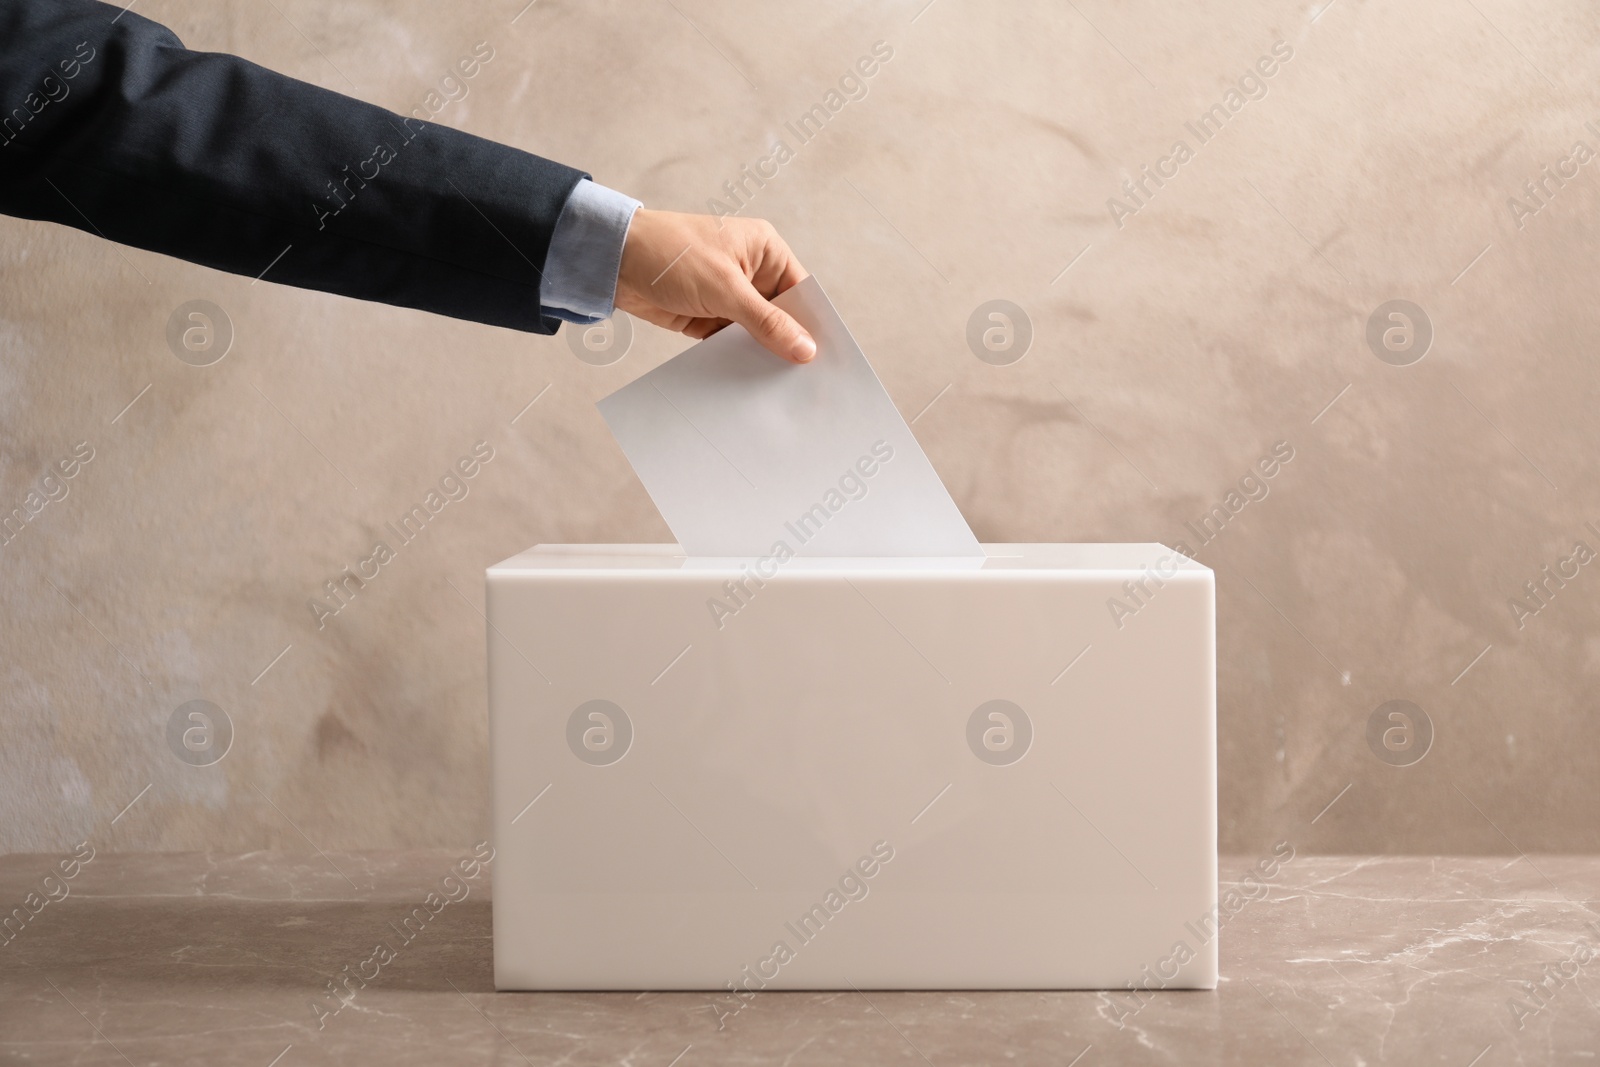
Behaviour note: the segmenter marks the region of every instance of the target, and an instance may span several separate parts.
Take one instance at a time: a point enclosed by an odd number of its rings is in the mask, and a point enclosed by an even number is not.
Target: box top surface
[[[984,544],[985,557],[835,557],[797,556],[780,561],[782,572],[823,574],[867,571],[909,573],[1112,571],[1141,572],[1159,567],[1162,572],[1209,574],[1211,569],[1159,543],[1028,543],[1024,544]],[[560,573],[721,572],[736,574],[762,558],[772,567],[774,557],[689,557],[675,544],[544,544],[534,546],[488,569],[489,576]]]

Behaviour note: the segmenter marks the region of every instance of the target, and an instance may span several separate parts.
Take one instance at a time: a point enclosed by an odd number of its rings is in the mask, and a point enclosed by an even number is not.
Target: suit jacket
[[[74,226],[120,242],[243,275],[540,333],[553,333],[559,321],[540,313],[539,284],[552,232],[581,171],[414,116],[399,114],[287,77],[231,55],[189,51],[170,30],[137,14],[90,0],[0,0],[0,213]]]

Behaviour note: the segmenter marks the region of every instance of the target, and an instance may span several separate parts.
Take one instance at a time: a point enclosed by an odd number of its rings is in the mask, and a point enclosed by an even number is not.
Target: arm
[[[812,358],[816,348],[803,329],[768,300],[806,275],[786,245],[764,221],[640,211],[638,202],[589,182],[581,171],[413,116],[405,116],[289,78],[233,56],[189,51],[170,30],[133,13],[90,0],[5,0],[0,18],[0,212],[73,226],[106,238],[238,274],[538,333],[553,333],[561,320],[592,323],[618,307],[697,339],[737,321],[771,350],[798,363]]]
[[[541,275],[556,222],[583,172],[463,132],[404,116],[289,78],[233,56],[188,51],[168,29],[132,13],[89,0],[9,0],[0,7],[0,212],[79,227],[121,243],[268,280],[540,333],[552,333],[559,321],[540,306]]]

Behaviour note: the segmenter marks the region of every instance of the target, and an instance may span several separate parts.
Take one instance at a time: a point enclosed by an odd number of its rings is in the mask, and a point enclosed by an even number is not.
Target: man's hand
[[[657,325],[701,340],[734,321],[745,327],[757,341],[776,354],[799,364],[815,357],[816,343],[794,319],[769,301],[808,275],[770,224],[762,220],[710,216],[639,209],[632,221],[623,250],[615,302],[617,307]]]

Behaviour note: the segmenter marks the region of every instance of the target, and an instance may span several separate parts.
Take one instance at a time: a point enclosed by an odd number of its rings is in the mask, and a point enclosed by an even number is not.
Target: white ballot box
[[[1217,919],[1214,575],[1208,568],[1158,544],[991,544],[973,558],[687,558],[673,545],[542,545],[487,571],[495,983],[498,989],[711,990],[731,1014],[768,989],[949,989],[1214,988],[1217,980]]]

